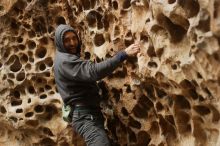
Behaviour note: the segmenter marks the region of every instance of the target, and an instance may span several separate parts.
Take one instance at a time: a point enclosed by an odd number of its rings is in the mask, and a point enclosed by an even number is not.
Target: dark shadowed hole
[[[128,124],[129,126],[137,129],[141,129],[141,123],[137,121],[131,117],[129,117],[129,121]]]
[[[140,131],[139,133],[138,131],[137,138],[138,144],[141,146],[146,146],[150,143],[151,139],[150,135],[145,131]]]
[[[113,93],[113,97],[114,97],[116,102],[118,102],[120,99],[120,93],[121,91],[115,88],[112,88],[111,92]]]
[[[8,78],[14,79],[15,78],[15,74],[13,73],[8,73]]]
[[[132,38],[131,40],[129,39],[130,40],[126,39],[124,41],[125,47],[127,47],[134,43],[134,40]]]
[[[159,101],[158,103],[157,101],[156,106],[157,111],[159,111],[163,110],[164,107],[163,106]]]
[[[84,55],[85,55],[85,59],[88,60],[89,60],[91,56],[90,52],[85,52]]]
[[[25,114],[25,118],[26,116],[28,118],[33,116],[35,114],[33,112],[29,112]]]
[[[158,117],[159,115],[159,124],[161,128],[162,133],[160,134],[168,136],[166,137],[168,138],[174,140],[172,139],[176,139],[177,135],[176,130],[172,125],[173,124],[171,124],[164,119],[162,115],[159,114]]]
[[[220,115],[219,110],[214,107],[215,106],[210,105],[210,109],[211,109],[213,115],[212,122],[219,122],[220,118]]]
[[[22,63],[23,64],[28,62],[28,56],[26,54],[22,54],[21,58],[20,59],[20,60]]]
[[[168,0],[168,3],[171,4],[175,3],[177,1],[175,0]]]
[[[39,40],[40,42],[40,44],[47,45],[48,43],[48,41],[47,37],[43,37]]]
[[[4,10],[4,6],[0,5],[0,11],[3,11]]]
[[[200,10],[199,2],[194,0],[178,0],[178,3],[181,4],[179,5],[183,7],[186,12],[186,13],[189,18],[192,17],[196,16],[199,12]]]
[[[8,118],[16,123],[18,120],[16,117],[10,116],[12,117]]]
[[[40,71],[44,71],[46,69],[46,65],[43,63],[42,62],[39,66]]]
[[[28,103],[31,103],[31,98],[29,98],[28,101]]]
[[[149,46],[148,50],[147,51],[148,56],[151,57],[156,57],[156,53],[154,47],[153,46]]]
[[[177,65],[176,64],[172,64],[171,67],[174,71],[175,70],[177,69]]]
[[[176,120],[179,132],[182,134],[183,133],[191,132],[191,127],[189,123],[190,119],[190,115],[187,113],[183,111],[178,111],[176,114]]]
[[[33,86],[29,86],[28,89],[28,90],[30,94],[34,94],[35,92],[35,90]]]
[[[84,10],[89,10],[90,8],[90,1],[88,0],[81,0],[82,4]]]
[[[189,89],[188,91],[189,95],[195,100],[198,99],[198,95],[195,89]]]
[[[210,109],[208,107],[201,105],[196,105],[198,106],[194,106],[193,109],[198,113],[203,116],[211,113]]]
[[[23,111],[23,109],[16,109],[16,113],[22,113]]]
[[[210,31],[210,23],[211,21],[209,12],[206,10],[202,10],[201,13],[201,17],[199,18],[201,18],[199,22],[199,25],[195,28],[202,30],[203,32],[207,32]]]
[[[161,98],[162,98],[168,94],[164,91],[164,90],[157,87],[155,87],[155,91],[156,91],[158,97]]]
[[[57,16],[55,19],[55,21],[57,25],[62,24],[66,24],[66,22],[65,18],[61,16]]]
[[[29,40],[27,43],[29,49],[32,50],[36,48],[36,44],[35,41]]]
[[[17,49],[18,48],[20,50],[25,50],[25,45],[22,44],[18,45]]]
[[[195,89],[194,85],[189,81],[189,80],[185,79],[181,81],[180,84],[183,89]]]
[[[48,67],[52,67],[53,65],[53,61],[51,57],[47,57],[44,62]]]
[[[165,118],[168,122],[169,120],[169,124],[170,123],[173,125],[175,125],[175,123],[173,115],[166,115]]]
[[[197,73],[197,78],[202,79],[203,78],[201,74],[198,72]]]
[[[128,129],[129,142],[132,143],[136,143],[137,141],[136,135],[135,134],[132,130]]]
[[[18,37],[17,40],[18,43],[22,43],[23,42],[23,38],[22,37]]]
[[[34,17],[32,22],[32,26],[34,30],[36,33],[41,35],[47,33],[47,30],[46,25],[47,27],[46,23],[45,18],[41,16],[37,17]]]
[[[0,61],[0,69],[2,67],[2,63]]]
[[[149,67],[152,68],[157,68],[158,67],[157,63],[153,61],[149,61],[148,64]]]
[[[16,90],[13,92],[14,97],[18,99],[20,98],[20,92]]]
[[[46,48],[42,47],[40,49],[39,47],[36,51],[36,56],[39,58],[44,58],[47,52]]]
[[[96,26],[96,17],[98,12],[95,11],[91,11],[87,14],[86,19],[90,28],[91,26],[92,28]]]
[[[132,0],[124,0],[123,5],[123,9],[128,9],[131,5],[130,1]]]
[[[16,77],[16,80],[19,81],[23,81],[25,78],[25,72],[21,71],[23,72],[18,73]]]
[[[103,34],[96,34],[94,38],[94,43],[96,46],[100,46],[104,44],[105,42],[105,40]]]
[[[124,107],[122,107],[121,111],[124,116],[128,116],[129,114],[126,108]]]
[[[116,11],[118,8],[118,2],[117,1],[113,1],[112,4],[113,7]]]
[[[176,95],[175,102],[176,107],[182,109],[190,109],[191,107],[189,102],[184,96],[180,95]]]
[[[39,105],[38,105],[36,106],[35,106],[34,110],[36,111],[34,112],[41,113],[45,110],[44,109],[43,106]]]
[[[7,112],[4,106],[0,106],[0,111],[3,115],[4,114]]]
[[[14,60],[14,63],[10,66],[10,70],[13,72],[17,72],[21,69],[22,65],[20,62],[19,58],[16,56]]]
[[[54,135],[50,129],[46,127],[43,128],[43,133],[49,136],[54,136]]]
[[[43,138],[45,139],[42,139],[40,143],[42,144],[40,145],[51,146],[55,146],[56,145],[56,141],[55,143],[52,139],[48,138]]]
[[[36,33],[32,30],[30,31],[28,31],[28,35],[30,38],[34,38],[36,35]]]
[[[48,90],[52,89],[53,88],[49,85],[45,85],[45,89]]]
[[[48,97],[47,96],[46,94],[42,94],[41,96],[40,94],[40,99],[44,99]]]
[[[22,100],[19,99],[15,100],[15,99],[11,101],[11,105],[14,106],[18,106],[22,104]]]

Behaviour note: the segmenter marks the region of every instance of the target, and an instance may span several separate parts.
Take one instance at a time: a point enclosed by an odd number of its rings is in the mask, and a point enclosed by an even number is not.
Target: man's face
[[[71,31],[66,32],[64,33],[63,44],[65,48],[69,53],[73,54],[77,53],[77,47],[79,43],[77,37],[75,33]]]

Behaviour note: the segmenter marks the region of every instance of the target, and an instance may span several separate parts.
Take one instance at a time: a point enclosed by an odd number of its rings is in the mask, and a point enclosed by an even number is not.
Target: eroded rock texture
[[[1,0],[0,5],[0,78],[1,82],[0,87],[0,146],[57,146],[75,146],[83,145],[82,140],[77,136],[73,132],[61,118],[62,101],[56,89],[53,72],[53,60],[55,52],[55,47],[53,42],[54,30],[58,24],[65,23],[74,27],[79,31],[83,44],[82,56],[87,59],[98,61],[105,59],[113,55],[118,51],[136,41],[141,41],[141,53],[136,57],[129,59],[110,76],[99,83],[105,99],[103,111],[107,119],[106,124],[110,138],[117,145],[144,146],[148,145],[153,146],[215,146],[220,145],[220,112],[220,51],[219,47],[220,41],[220,2],[216,0],[25,0]]]

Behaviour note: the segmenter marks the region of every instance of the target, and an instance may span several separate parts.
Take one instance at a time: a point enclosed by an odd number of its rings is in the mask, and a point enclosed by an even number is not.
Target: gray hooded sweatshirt
[[[65,32],[69,31],[73,31],[77,35],[73,28],[67,25],[60,24],[57,28],[55,32],[55,44],[57,49],[55,58],[54,63],[54,68],[55,80],[57,87],[58,91],[60,94],[65,104],[73,104],[78,102],[82,102],[89,105],[99,105],[101,98],[99,94],[99,89],[96,82],[97,81],[105,77],[110,74],[127,58],[127,54],[123,51],[119,52],[113,57],[99,63],[95,63],[87,60],[82,60],[80,57],[80,44],[78,47],[79,50],[77,54],[72,54],[68,53],[63,44],[63,37]]]

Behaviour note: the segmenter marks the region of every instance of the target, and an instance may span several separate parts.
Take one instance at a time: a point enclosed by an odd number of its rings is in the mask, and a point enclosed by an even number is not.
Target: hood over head
[[[63,24],[61,24],[56,28],[55,33],[55,43],[56,47],[59,52],[68,53],[69,53],[65,48],[63,44],[63,40],[64,34],[65,32],[72,31],[77,37],[78,40],[77,53],[75,54],[79,55],[81,50],[80,51],[81,47],[81,43],[78,36],[76,32],[71,26]]]

